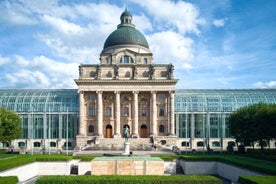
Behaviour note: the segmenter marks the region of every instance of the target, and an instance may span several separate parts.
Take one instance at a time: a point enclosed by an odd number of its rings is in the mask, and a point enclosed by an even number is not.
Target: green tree
[[[253,143],[257,140],[260,144],[263,150],[264,143],[269,142],[269,140],[276,137],[276,104],[270,104],[258,103],[260,104],[255,104],[238,109],[238,110],[230,115],[228,123],[231,135],[236,139],[236,141],[241,143],[245,146],[254,145]]]
[[[10,143],[11,141],[12,140],[17,139],[21,136],[22,130],[20,123],[20,119],[19,115],[12,111],[8,110],[4,108],[0,108],[0,141]]]

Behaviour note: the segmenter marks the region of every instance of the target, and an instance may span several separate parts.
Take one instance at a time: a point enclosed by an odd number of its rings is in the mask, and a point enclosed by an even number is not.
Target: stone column
[[[103,106],[102,95],[102,91],[97,91],[97,101],[98,107],[97,112],[98,128],[98,134],[101,138],[103,135]]]
[[[157,112],[156,97],[156,91],[152,91],[152,135],[157,135]]]
[[[134,97],[133,95],[134,102],[133,100],[134,112],[134,120],[133,131],[133,135],[138,137],[139,136],[138,129],[138,119],[139,115],[138,106],[138,93],[140,92],[136,91],[133,91],[133,93]]]
[[[120,104],[120,91],[115,91],[115,101],[116,99],[115,106],[115,124],[116,122],[115,127],[115,133],[114,138],[119,138],[121,137],[120,130],[121,125],[120,124],[120,114],[121,116],[120,107],[121,109]]]
[[[84,95],[84,91],[79,91],[79,134],[83,136],[85,136],[87,132],[86,128],[85,119],[86,112],[85,111],[85,104]]]
[[[171,124],[170,129],[170,135],[175,135],[175,125],[174,110],[174,91],[170,92],[170,126]]]

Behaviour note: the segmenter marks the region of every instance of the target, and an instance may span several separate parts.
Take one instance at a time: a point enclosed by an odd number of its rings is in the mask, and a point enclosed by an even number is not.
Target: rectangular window
[[[112,108],[111,107],[107,107],[106,112],[106,116],[111,117],[112,115]]]
[[[147,116],[147,108],[146,107],[142,107],[141,110],[141,115],[143,116]]]
[[[128,107],[124,107],[124,116],[127,116],[125,117],[129,116],[129,108]]]
[[[164,116],[165,114],[164,110],[164,106],[162,105],[160,106],[159,107],[159,116]]]
[[[90,105],[88,111],[88,116],[92,117],[95,116],[95,109],[93,105]]]
[[[147,58],[144,58],[144,64],[148,64],[148,62]]]

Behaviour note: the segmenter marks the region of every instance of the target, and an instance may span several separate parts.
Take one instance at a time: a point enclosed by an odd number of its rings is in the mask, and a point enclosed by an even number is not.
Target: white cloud
[[[1,57],[0,55],[0,66],[6,65],[6,64],[10,63],[10,59],[6,57]]]
[[[71,23],[63,19],[58,18],[46,15],[44,15],[43,18],[43,20],[53,27],[56,30],[60,31],[61,33],[68,34],[82,34],[82,28],[79,26],[73,23]]]
[[[199,11],[193,4],[186,2],[182,1],[172,2],[174,1],[160,0],[143,1],[137,0],[131,0],[134,2],[146,8],[147,9],[149,14],[153,15],[153,18],[158,22],[160,22],[159,26],[163,25],[167,28],[172,26],[177,28],[176,29],[181,33],[186,33],[186,32],[199,34],[200,32],[198,27],[206,22],[203,18],[199,18]]]
[[[223,27],[225,25],[225,21],[228,19],[225,18],[223,19],[216,19],[213,21],[213,25],[217,27]]]
[[[7,63],[5,67],[7,71],[3,71],[1,80],[6,82],[2,82],[10,87],[23,88],[77,88],[73,80],[73,79],[78,78],[78,63],[63,63],[55,61],[44,56],[35,57],[31,60],[27,60],[27,59],[21,56],[15,56],[15,64],[11,65]]]
[[[259,88],[276,88],[276,81],[262,82],[260,81],[255,83],[252,85]]]
[[[166,31],[168,32],[161,32],[153,34],[148,37],[148,39],[150,43],[150,47],[152,51],[154,54],[154,62],[157,63],[173,63],[177,68],[181,69],[189,69],[193,67],[189,64],[193,58],[193,40],[184,36],[171,31]]]

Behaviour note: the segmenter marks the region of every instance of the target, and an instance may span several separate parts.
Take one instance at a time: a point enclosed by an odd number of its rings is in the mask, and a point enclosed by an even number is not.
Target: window
[[[50,142],[50,147],[56,147],[56,142]]]
[[[164,108],[162,104],[160,107],[159,105],[159,116],[164,116],[165,115],[164,110]]]
[[[220,147],[220,142],[216,141],[212,142],[212,147]]]
[[[89,125],[88,129],[89,133],[94,133],[94,126],[90,125]]]
[[[91,95],[90,93],[88,97],[89,99],[90,100],[95,100],[96,98],[96,96],[93,92]]]
[[[124,116],[127,116],[125,117],[129,116],[129,108],[128,107],[124,107]]]
[[[144,64],[148,64],[148,62],[147,58],[144,58]]]
[[[112,108],[111,107],[107,107],[106,112],[106,116],[111,117],[112,115]]]
[[[141,110],[141,115],[143,116],[147,116],[147,108],[146,107],[142,107]]]
[[[89,111],[88,114],[90,117],[95,116],[95,109],[93,105],[90,105],[88,111]]]
[[[165,126],[161,125],[159,127],[159,133],[164,133],[164,127]]]
[[[20,147],[25,147],[25,142],[19,142],[18,145],[18,147],[22,148]]]
[[[130,56],[126,55],[120,58],[120,63],[123,64],[129,64],[134,63],[132,58]]]
[[[189,142],[185,141],[184,140],[181,144],[182,147],[189,147]]]
[[[204,146],[204,142],[203,141],[199,141],[198,143],[197,141],[197,147],[203,147]]]
[[[41,145],[41,143],[39,142],[34,142],[33,145],[35,147],[40,147]]]

